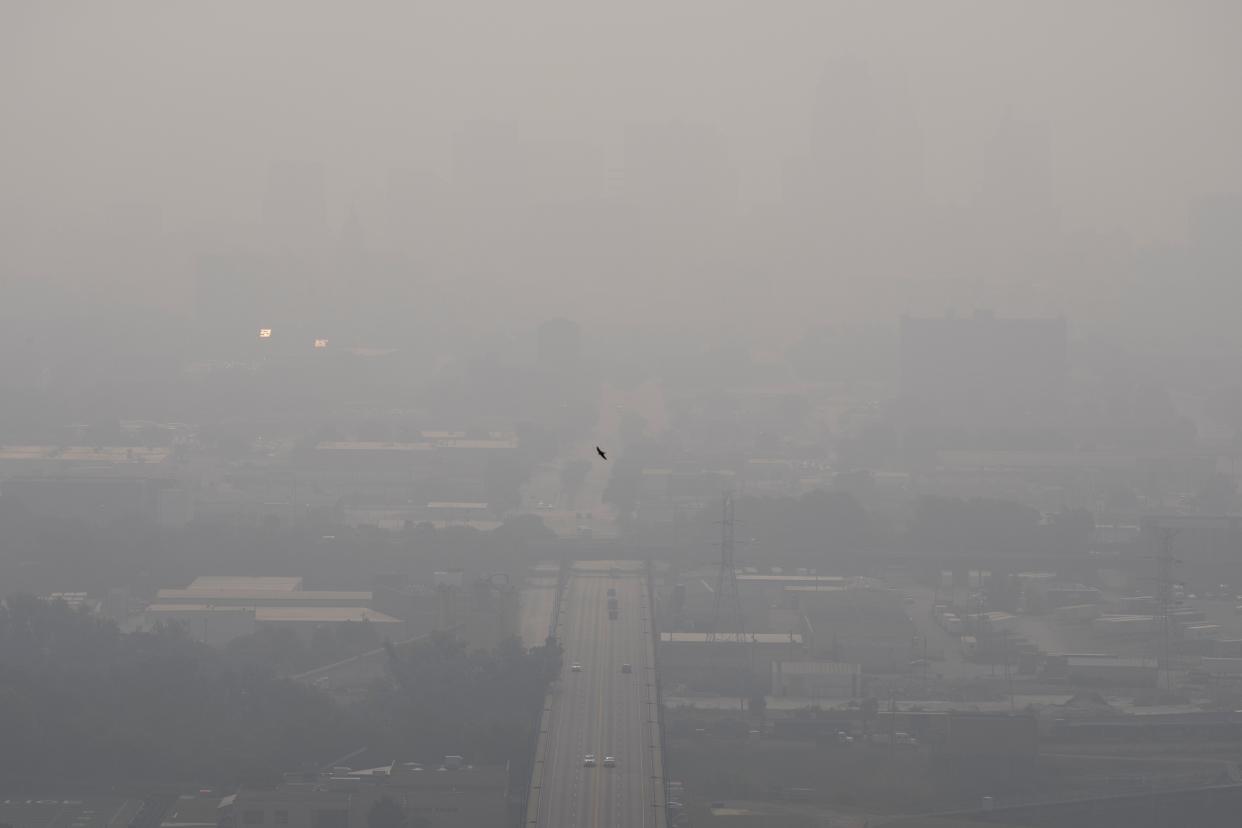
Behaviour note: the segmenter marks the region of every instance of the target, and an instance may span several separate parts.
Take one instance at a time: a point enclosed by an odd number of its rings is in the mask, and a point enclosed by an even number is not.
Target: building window
[[[246,825],[260,825],[264,823],[264,811],[255,809],[243,811],[243,823]]]
[[[287,810],[276,810],[274,813],[274,823],[277,825],[289,825],[289,814]]]

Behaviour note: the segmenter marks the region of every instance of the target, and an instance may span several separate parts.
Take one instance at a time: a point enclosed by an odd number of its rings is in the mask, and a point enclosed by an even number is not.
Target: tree
[[[405,828],[408,823],[407,816],[401,806],[394,800],[387,796],[383,796],[372,805],[367,814],[367,822],[368,828]]]

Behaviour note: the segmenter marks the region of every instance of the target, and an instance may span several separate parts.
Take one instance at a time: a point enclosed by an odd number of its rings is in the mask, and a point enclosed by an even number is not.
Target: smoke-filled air
[[[1242,84],[1242,6],[1232,0],[826,0],[213,2],[208,0],[0,3],[0,828],[1166,828],[1235,826],[1242,803]]]

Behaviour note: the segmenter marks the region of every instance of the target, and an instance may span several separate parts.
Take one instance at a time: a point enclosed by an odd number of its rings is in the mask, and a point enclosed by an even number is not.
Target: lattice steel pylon
[[[714,595],[712,620],[707,635],[707,641],[730,641],[743,642],[747,640],[746,636],[741,599],[736,577],[734,529],[734,504],[732,494],[726,493],[723,500],[722,517],[722,531],[720,548],[721,556],[716,588]],[[722,624],[731,623],[725,618],[731,612],[735,629],[722,630]]]

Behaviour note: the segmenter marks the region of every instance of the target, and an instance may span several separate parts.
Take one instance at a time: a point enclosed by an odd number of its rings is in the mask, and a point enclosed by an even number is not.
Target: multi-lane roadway
[[[557,634],[564,648],[564,673],[551,694],[538,777],[529,821],[542,828],[665,828],[664,803],[656,714],[650,604],[643,575],[638,566],[619,562],[615,564],[579,564],[574,567],[561,600]],[[617,618],[609,618],[608,590],[615,590]],[[595,755],[595,767],[586,766],[586,755]],[[615,757],[615,767],[605,767],[607,756]]]

